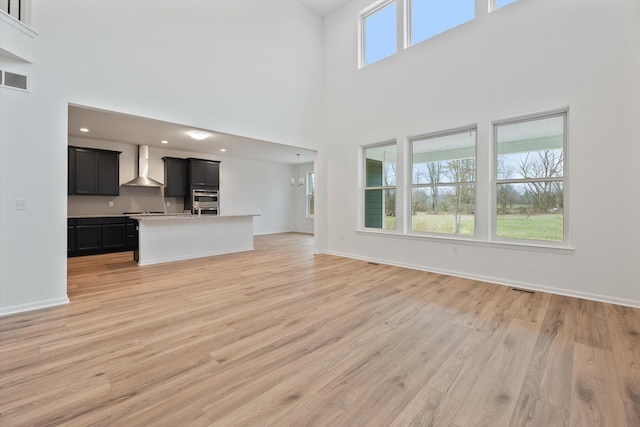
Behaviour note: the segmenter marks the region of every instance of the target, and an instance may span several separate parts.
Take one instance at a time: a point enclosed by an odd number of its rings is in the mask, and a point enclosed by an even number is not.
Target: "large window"
[[[368,65],[374,62],[396,53],[396,5],[395,1],[386,1],[375,4],[370,10],[366,10],[360,17],[361,33],[360,42],[361,44],[361,53],[360,66]]]
[[[415,138],[411,140],[412,160],[411,231],[463,235],[474,235],[475,225],[476,142],[476,129],[472,128],[448,133]]]
[[[475,18],[475,0],[409,0],[407,4],[409,8],[410,41],[409,45],[413,45]]]
[[[496,184],[496,206],[495,229],[496,236],[500,238],[551,241],[564,241],[564,195],[566,120],[566,112],[548,116],[503,123],[495,124],[496,158],[495,168]]]
[[[396,229],[396,143],[380,145],[364,148],[364,179],[365,183],[364,194],[364,227],[392,230]]]
[[[306,201],[306,214],[307,218],[314,218],[314,210],[315,202],[314,197],[315,189],[314,176],[314,172],[307,172]]]

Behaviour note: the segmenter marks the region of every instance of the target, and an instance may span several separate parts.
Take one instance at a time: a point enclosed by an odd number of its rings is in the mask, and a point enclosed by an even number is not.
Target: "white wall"
[[[322,36],[321,20],[296,1],[224,0],[209,2],[74,0],[32,0],[32,26],[39,34],[35,41],[34,64],[15,64],[15,71],[31,75],[31,93],[0,89],[0,280],[0,315],[66,302],[66,179],[67,105],[72,103],[313,149],[318,145],[318,118],[321,108]],[[268,233],[282,229],[285,220],[256,218],[256,228]],[[28,211],[16,211],[16,199],[28,200]],[[247,177],[254,179],[252,165],[245,163]],[[264,198],[269,194],[253,186],[252,190]],[[288,171],[283,173],[284,185],[288,185]],[[0,67],[10,60],[0,57]],[[267,171],[274,178],[280,171]]]
[[[640,207],[634,184],[640,181],[640,148],[637,123],[640,112],[640,31],[640,3],[624,1],[546,1],[520,0],[491,14],[482,13],[475,20],[366,67],[357,70],[357,15],[370,1],[354,0],[325,20],[325,90],[326,160],[319,165],[327,186],[326,218],[319,227],[328,229],[323,249],[332,253],[543,290],[640,306],[640,222],[637,218]],[[465,245],[455,241],[401,237],[357,232],[360,191],[358,186],[359,146],[397,138],[400,158],[404,155],[407,136],[478,124],[478,162],[477,227],[480,240],[489,240],[490,121],[569,106],[569,221],[572,252],[565,254],[494,245]]]

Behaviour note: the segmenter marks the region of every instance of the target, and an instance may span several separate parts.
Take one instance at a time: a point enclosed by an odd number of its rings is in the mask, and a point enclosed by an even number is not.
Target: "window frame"
[[[364,9],[359,13],[358,26],[358,68],[360,69],[393,55],[398,53],[397,32],[398,31],[397,24],[397,19],[398,7],[402,0],[380,0],[375,2],[368,7]],[[369,64],[366,63],[366,55],[365,48],[366,46],[365,19],[377,13],[394,2],[396,6],[396,29],[394,39],[396,47],[395,52],[376,61],[374,61]]]
[[[532,114],[497,120],[491,122],[491,160],[492,166],[490,191],[491,195],[490,212],[490,239],[495,242],[528,246],[540,246],[570,248],[569,215],[570,210],[569,201],[569,151],[568,147],[569,113],[569,107]],[[498,236],[497,231],[497,217],[498,193],[497,189],[499,184],[535,182],[541,181],[561,181],[563,186],[563,240],[523,239]],[[563,117],[563,173],[561,178],[554,177],[536,178],[498,179],[498,152],[497,127],[505,125],[510,125],[535,121],[554,117]]]
[[[398,142],[395,140],[388,140],[383,142],[360,146],[361,166],[361,172],[360,177],[362,184],[360,187],[362,188],[360,199],[362,209],[359,215],[360,229],[362,230],[389,233],[398,233],[398,222],[396,221],[396,228],[390,229],[385,227],[386,221],[383,216],[383,228],[366,227],[366,194],[368,190],[381,190],[384,198],[385,190],[394,190],[396,195],[395,200],[395,208],[396,218],[398,213],[398,187],[398,179],[399,181],[398,170],[399,165],[398,158]],[[396,150],[396,185],[367,186],[367,161],[366,150],[385,146],[394,146]],[[383,197],[383,207],[385,202]]]
[[[305,189],[306,196],[306,218],[311,219],[315,218],[315,176],[314,171],[308,171],[306,174],[306,186],[305,184],[306,190]],[[310,202],[313,197],[314,203],[314,208],[312,213],[310,208],[311,204]],[[310,192],[310,187],[312,187],[313,192]]]
[[[478,127],[476,123],[471,125],[465,126],[408,137],[408,162],[407,175],[408,191],[406,196],[408,200],[409,208],[406,213],[407,229],[410,235],[457,239],[464,240],[477,238],[477,214],[474,212],[474,232],[470,235],[455,233],[442,233],[431,231],[425,231],[413,230],[412,211],[411,206],[414,188],[425,188],[432,187],[434,184],[415,184],[413,181],[414,152],[413,154],[414,142],[468,132],[475,131],[474,152],[475,168],[473,181],[456,182],[438,183],[437,186],[448,186],[473,185],[474,191],[474,210],[477,210],[478,164]]]

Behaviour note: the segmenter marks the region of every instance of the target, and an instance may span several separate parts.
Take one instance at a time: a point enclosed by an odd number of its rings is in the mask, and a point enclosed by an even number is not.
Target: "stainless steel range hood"
[[[138,145],[138,176],[132,180],[122,185],[128,186],[147,187],[155,187],[153,188],[163,187],[163,184],[148,177],[149,169],[149,149],[148,145]]]

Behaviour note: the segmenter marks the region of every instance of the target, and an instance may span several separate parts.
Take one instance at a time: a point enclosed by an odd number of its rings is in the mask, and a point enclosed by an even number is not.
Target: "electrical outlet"
[[[458,247],[454,247],[453,249],[453,253],[454,255],[458,255],[459,254]]]
[[[113,201],[109,201],[109,207],[113,207],[114,206],[114,202]]]
[[[167,207],[170,207],[171,206],[171,202],[167,201],[166,204]]]
[[[27,200],[25,199],[18,199],[16,202],[16,209],[19,210],[27,210]]]

